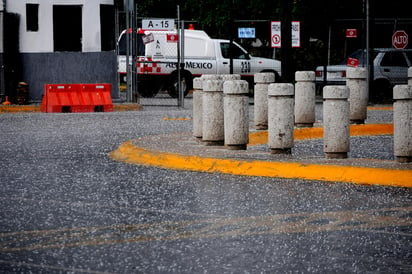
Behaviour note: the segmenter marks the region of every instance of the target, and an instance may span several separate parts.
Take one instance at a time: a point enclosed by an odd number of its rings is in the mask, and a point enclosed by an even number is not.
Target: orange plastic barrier
[[[44,93],[41,106],[41,112],[72,112],[71,110],[72,106],[76,106],[80,105],[80,101],[77,95],[78,93],[79,85],[73,84],[47,84],[44,89]]]
[[[41,106],[41,112],[52,112],[56,113],[67,112],[108,112],[113,111],[113,106],[111,96],[111,84],[45,84],[44,93]]]
[[[91,111],[98,112],[113,112],[113,106],[111,96],[111,84],[81,84],[81,91],[79,94],[84,105],[91,105],[94,109]]]

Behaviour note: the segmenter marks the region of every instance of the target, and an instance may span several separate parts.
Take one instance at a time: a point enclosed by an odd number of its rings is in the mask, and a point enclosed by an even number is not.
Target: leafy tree
[[[331,64],[340,61],[345,55],[344,48],[348,47],[347,51],[351,51],[353,47],[364,47],[364,32],[365,2],[369,1],[371,12],[375,17],[410,18],[410,11],[405,6],[405,0],[391,0],[390,4],[384,1],[362,0],[291,0],[292,4],[292,20],[297,20],[301,22],[301,47],[292,50],[295,69],[313,69],[318,65],[326,62],[329,27],[332,31],[331,56]],[[258,37],[265,41],[269,35],[269,20],[282,21],[280,17],[281,0],[274,0],[270,1],[264,0],[210,0],[194,1],[172,0],[168,1],[154,0],[133,0],[137,3],[138,17],[165,18],[177,18],[177,4],[180,8],[180,17],[187,22],[195,22],[196,29],[204,29],[210,36],[218,38],[229,38],[234,35],[237,28],[242,24],[232,20],[250,20],[250,25],[254,24]],[[344,29],[353,27],[358,28],[359,37],[356,43],[346,44]],[[386,36],[391,36],[391,31],[396,27],[392,25],[388,26],[381,26],[375,29],[376,33],[373,37],[381,37],[382,28],[386,28]],[[124,0],[115,0],[115,6],[122,11]],[[406,30],[412,32],[412,18],[407,25],[401,25]],[[390,38],[382,46],[390,46]],[[267,23],[260,22],[267,19]],[[120,23],[124,22],[120,18]]]

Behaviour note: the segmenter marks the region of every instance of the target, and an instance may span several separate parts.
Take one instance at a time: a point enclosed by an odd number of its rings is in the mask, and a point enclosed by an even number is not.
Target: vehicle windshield
[[[126,55],[127,53],[127,37],[126,33],[123,33],[120,38],[118,44],[118,55]],[[144,56],[145,54],[145,47],[142,38],[143,34],[135,34],[136,36],[137,47],[134,49],[131,48],[130,50],[137,50],[137,55],[140,56]]]

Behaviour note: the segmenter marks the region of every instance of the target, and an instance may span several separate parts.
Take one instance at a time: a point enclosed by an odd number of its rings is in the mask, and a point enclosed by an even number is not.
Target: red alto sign
[[[404,49],[408,44],[408,35],[405,31],[401,30],[399,30],[395,32],[392,37],[392,44],[394,48],[399,49]]]

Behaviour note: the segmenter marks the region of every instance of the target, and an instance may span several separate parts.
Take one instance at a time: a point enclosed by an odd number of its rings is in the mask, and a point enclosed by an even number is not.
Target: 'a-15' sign
[[[143,19],[142,22],[142,29],[149,30],[174,30],[175,26],[175,20],[173,19]]]

